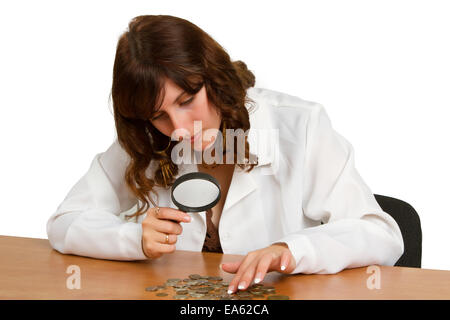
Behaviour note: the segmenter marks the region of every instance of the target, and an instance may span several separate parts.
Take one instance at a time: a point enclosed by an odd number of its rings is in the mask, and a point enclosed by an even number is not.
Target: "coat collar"
[[[258,165],[254,168],[262,166],[271,165],[275,159],[275,154],[274,152],[278,146],[278,129],[274,128],[271,116],[269,103],[262,96],[257,94],[257,89],[251,87],[247,92],[248,97],[252,99],[255,103],[250,105],[255,109],[251,109],[249,113],[250,121],[250,128],[248,138],[250,148],[250,152],[258,157]]]

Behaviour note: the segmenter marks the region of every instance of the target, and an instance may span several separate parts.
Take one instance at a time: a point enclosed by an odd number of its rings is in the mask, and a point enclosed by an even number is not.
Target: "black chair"
[[[382,209],[384,211],[393,217],[399,226],[403,237],[404,245],[404,253],[395,264],[395,266],[412,267],[419,268],[421,267],[422,245],[422,233],[420,220],[419,216],[415,210],[410,204],[398,199],[382,195],[374,194],[376,200]]]

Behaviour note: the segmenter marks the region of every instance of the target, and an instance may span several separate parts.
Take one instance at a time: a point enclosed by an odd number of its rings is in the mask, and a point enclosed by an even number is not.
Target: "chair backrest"
[[[395,266],[414,267],[419,268],[421,267],[422,247],[422,233],[420,220],[419,216],[415,210],[410,204],[398,199],[382,195],[374,194],[375,198],[382,209],[384,211],[393,217],[399,226],[403,237],[404,245],[404,252],[403,254],[396,263]]]

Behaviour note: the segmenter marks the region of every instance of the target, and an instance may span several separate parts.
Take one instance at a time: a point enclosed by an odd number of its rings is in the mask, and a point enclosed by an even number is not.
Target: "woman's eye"
[[[179,104],[181,105],[185,105],[189,103],[193,100],[193,97],[191,97],[191,98]]]
[[[183,106],[188,104],[193,101],[194,97],[191,97],[191,98],[179,104]],[[153,121],[154,121],[164,116],[164,114],[160,115],[159,115],[151,119]]]
[[[159,115],[155,117],[150,120],[154,121],[162,117],[162,115]]]

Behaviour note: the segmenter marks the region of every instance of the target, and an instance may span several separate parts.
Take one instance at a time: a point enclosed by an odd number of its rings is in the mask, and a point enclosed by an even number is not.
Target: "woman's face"
[[[177,131],[175,136],[178,142],[180,137],[191,140],[191,145],[196,148],[201,145],[202,150],[214,141],[210,139],[203,141],[205,130],[212,129],[220,130],[221,120],[220,115],[216,112],[213,104],[208,101],[205,85],[194,95],[190,95],[170,80],[166,78],[165,85],[165,96],[161,107],[150,120],[154,127],[165,135],[170,137],[175,130],[180,129],[185,129],[185,131],[181,130]],[[203,143],[195,142],[190,139],[195,136],[195,140],[200,139]],[[194,121],[201,121],[197,124],[194,133]],[[200,137],[200,128],[201,130],[201,139]]]

